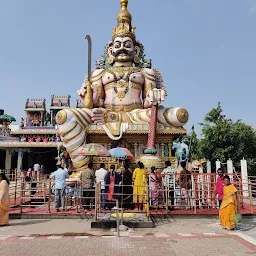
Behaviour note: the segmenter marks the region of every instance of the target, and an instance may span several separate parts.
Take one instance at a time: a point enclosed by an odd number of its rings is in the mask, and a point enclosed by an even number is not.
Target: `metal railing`
[[[137,212],[145,213],[147,217],[156,210],[160,209],[168,211],[175,210],[193,210],[195,214],[200,209],[214,209],[218,208],[218,202],[214,192],[217,178],[216,174],[203,174],[194,173],[190,174],[175,174],[171,175],[151,174],[146,177],[147,182],[139,186],[143,191],[139,196],[144,198],[141,202],[144,208]],[[72,211],[78,213],[89,211],[97,219],[99,214],[111,211],[115,211],[116,203],[118,198],[118,207],[124,211],[138,211],[135,208],[138,201],[136,199],[138,195],[134,193],[134,185],[130,184],[115,184],[117,188],[111,200],[104,201],[105,190],[101,189],[101,184],[96,184],[95,188],[82,188],[81,181],[74,181],[68,184],[66,189],[65,204],[65,211]],[[37,180],[28,180],[23,177],[16,177],[15,181],[12,181],[9,188],[11,199],[11,204],[20,207],[21,214],[26,208],[40,208],[44,211],[50,213],[55,211],[55,199],[54,190],[55,182],[41,177]],[[232,182],[238,189],[238,193],[242,207],[249,206],[252,214],[256,201],[256,177],[249,177],[248,182],[243,183],[241,179],[235,174],[230,174]],[[106,203],[108,209],[106,210]]]

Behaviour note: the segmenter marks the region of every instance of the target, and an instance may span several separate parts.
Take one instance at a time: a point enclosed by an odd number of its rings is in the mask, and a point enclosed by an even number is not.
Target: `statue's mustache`
[[[120,54],[126,54],[130,56],[134,53],[129,51],[128,51],[124,49],[120,50],[116,50],[118,51],[112,53],[113,56],[115,57]]]

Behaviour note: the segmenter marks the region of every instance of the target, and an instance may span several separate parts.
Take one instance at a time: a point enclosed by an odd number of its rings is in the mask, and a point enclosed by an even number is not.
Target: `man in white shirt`
[[[55,179],[55,191],[56,209],[58,213],[60,210],[61,207],[63,211],[65,210],[65,206],[66,188],[66,179],[70,178],[68,172],[63,169],[59,160],[56,165],[58,169],[50,175],[50,179]]]
[[[170,204],[169,205],[169,209],[174,209],[174,204],[175,180],[175,169],[171,167],[171,163],[170,161],[166,161],[165,164],[165,170],[164,168],[161,174],[164,175],[163,180],[163,182],[166,190],[168,188],[169,191],[168,195],[168,199],[166,197],[166,201],[167,200],[169,200]]]
[[[96,183],[100,183],[101,185],[101,190],[102,204],[102,208],[105,209],[106,207],[105,189],[105,177],[108,172],[105,168],[105,164],[103,163],[100,164],[100,169],[95,172],[95,175]]]
[[[35,165],[34,163],[33,171],[34,169],[35,177],[38,181],[39,180],[40,168],[41,168],[39,164],[37,162]]]

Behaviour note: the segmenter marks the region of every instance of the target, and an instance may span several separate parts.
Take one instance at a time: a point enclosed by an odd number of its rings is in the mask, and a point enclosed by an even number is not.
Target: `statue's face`
[[[114,58],[116,62],[126,62],[131,61],[133,60],[135,55],[136,55],[136,48],[131,38],[129,37],[118,37],[114,40],[113,45],[111,50],[111,54]]]

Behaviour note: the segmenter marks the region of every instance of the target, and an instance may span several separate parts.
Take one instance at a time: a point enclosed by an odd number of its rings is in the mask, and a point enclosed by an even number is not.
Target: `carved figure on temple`
[[[37,136],[35,139],[36,142],[41,142],[41,137],[42,136],[38,135]]]
[[[24,128],[24,122],[25,122],[23,117],[22,116],[20,123],[20,127],[21,129]]]
[[[50,126],[51,124],[51,115],[47,112],[45,116],[45,119],[44,126]]]
[[[43,138],[43,142],[46,143],[48,143],[49,139],[49,136],[47,135],[46,134]]]
[[[103,59],[97,62],[97,69],[92,72],[90,81],[86,78],[81,88],[78,93],[84,103],[84,108],[76,109],[63,109],[57,113],[56,118],[61,139],[72,160],[73,165],[76,170],[83,169],[89,160],[84,156],[78,156],[78,153],[86,143],[86,130],[90,124],[94,124],[102,126],[108,136],[113,140],[119,140],[123,135],[130,124],[149,124],[151,115],[151,106],[159,104],[163,101],[166,95],[166,90],[160,72],[152,67],[151,60],[145,60],[144,46],[140,42],[136,40],[135,29],[132,25],[132,15],[127,11],[128,0],[121,0],[121,10],[117,17],[117,27],[113,28],[112,41],[106,46]],[[188,120],[188,113],[185,109],[176,107],[170,108],[165,108],[159,105],[158,110],[158,118],[157,122],[169,127],[180,127],[186,124]]]
[[[20,140],[22,141],[20,142],[27,142],[27,136],[26,135],[22,135]]]

